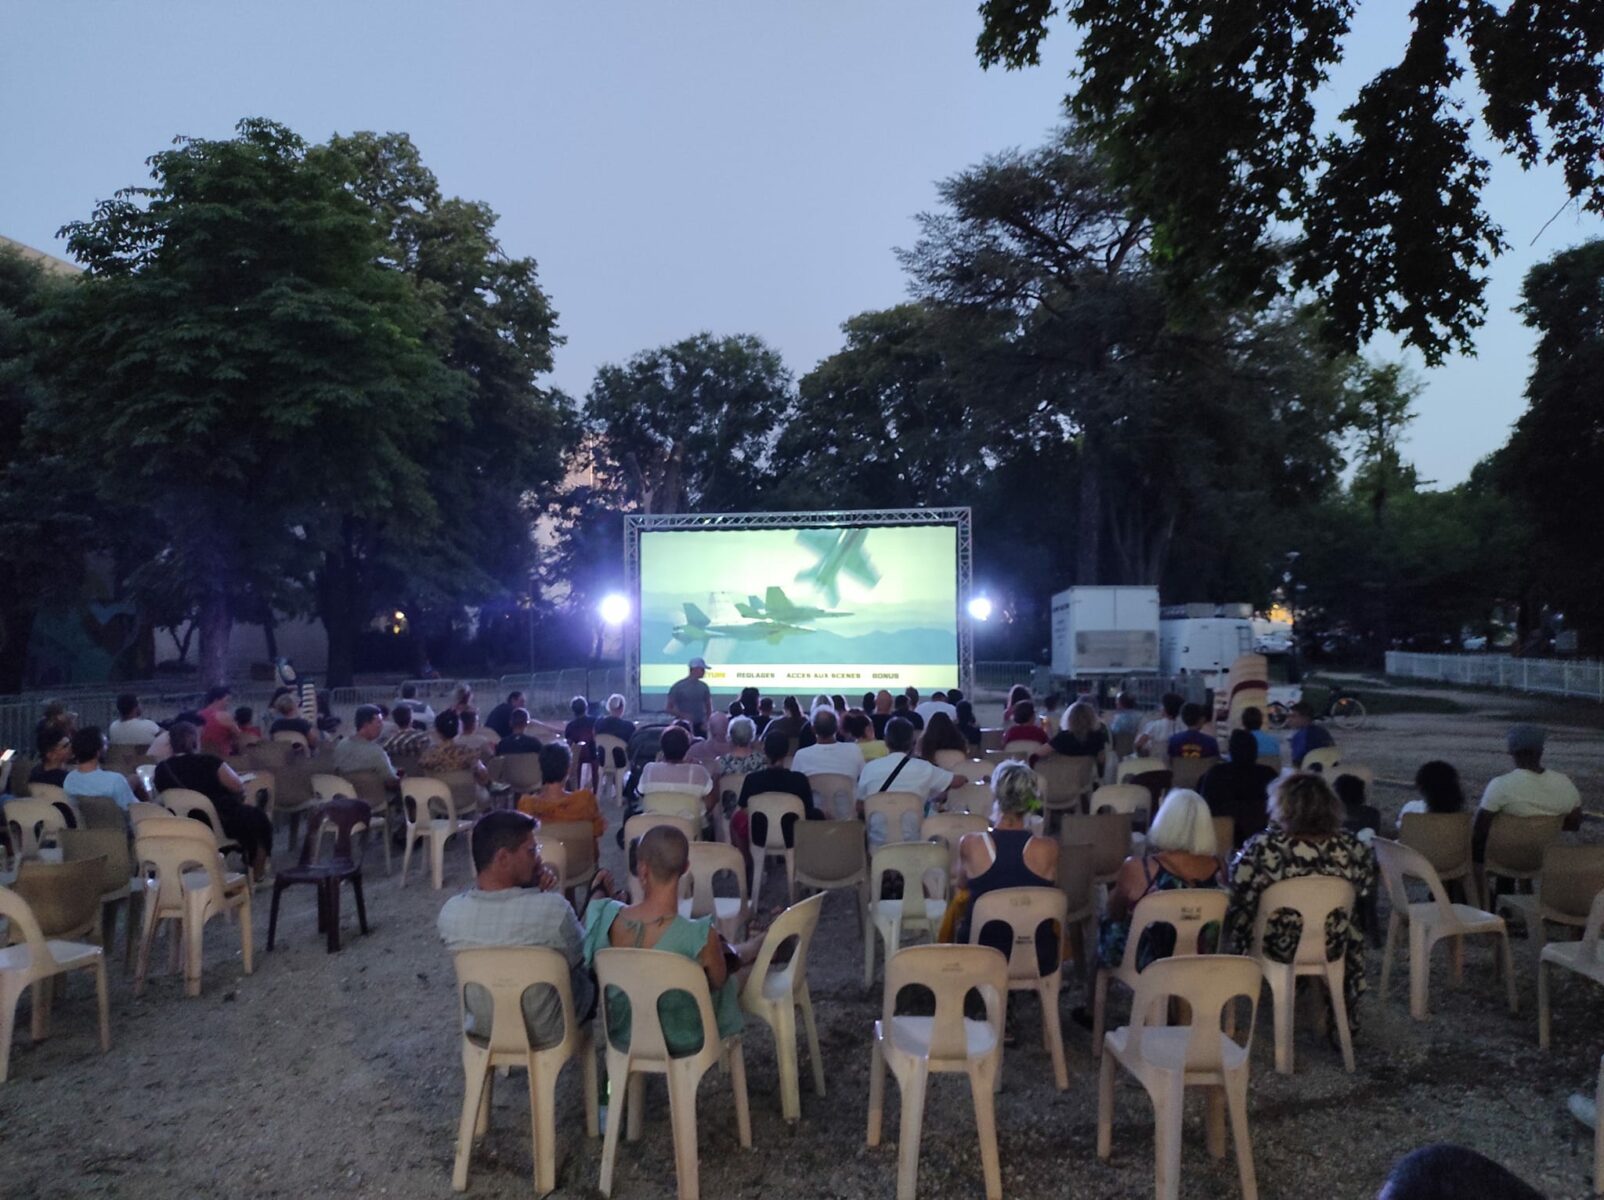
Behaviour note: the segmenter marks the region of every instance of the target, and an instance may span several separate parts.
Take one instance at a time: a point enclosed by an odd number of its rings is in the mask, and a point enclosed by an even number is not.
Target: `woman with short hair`
[[[1025,817],[1042,806],[1036,775],[1025,762],[1011,761],[1000,764],[993,773],[991,783],[994,799],[991,830],[966,834],[959,842],[958,880],[969,892],[970,906],[957,926],[956,937],[960,943],[968,943],[974,902],[988,893],[1006,888],[1056,886],[1059,846],[1055,840],[1032,833],[1025,828]],[[1046,924],[1037,935],[1038,962],[1045,973],[1056,969],[1058,958],[1058,935]],[[982,928],[980,942],[1010,954],[1012,929],[999,921]]]
[[[272,824],[266,813],[246,802],[244,784],[231,766],[215,755],[198,751],[199,739],[197,727],[185,721],[177,721],[168,730],[173,754],[156,766],[154,785],[158,793],[173,789],[186,789],[205,795],[217,813],[224,837],[237,843],[254,876],[260,878],[271,851],[273,836]]]
[[[728,734],[731,750],[717,759],[715,764],[719,775],[743,774],[762,769],[767,760],[761,750],[755,746],[756,724],[752,719],[743,715],[732,719],[729,724]]]
[[[1224,885],[1223,865],[1217,855],[1217,845],[1209,806],[1196,791],[1176,788],[1168,793],[1149,826],[1142,855],[1126,858],[1109,889],[1107,904],[1099,929],[1099,959],[1107,967],[1120,966],[1126,952],[1132,916],[1139,900],[1155,892],[1189,888],[1217,888]],[[1174,930],[1167,927],[1149,930],[1136,950],[1138,968],[1174,952]]]

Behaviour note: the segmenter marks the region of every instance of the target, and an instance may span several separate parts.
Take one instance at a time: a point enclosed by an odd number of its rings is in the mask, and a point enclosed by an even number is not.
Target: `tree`
[[[415,452],[461,411],[461,389],[424,342],[427,315],[404,276],[383,262],[384,232],[351,188],[349,161],[267,120],[240,121],[234,140],[185,139],[149,160],[154,186],[126,189],[62,231],[89,272],[53,320],[53,371],[62,388],[40,426],[73,429],[79,455],[94,467],[99,493],[131,519],[141,511],[162,530],[163,550],[135,579],[143,588],[189,594],[197,604],[202,682],[224,681],[230,628],[241,607],[288,601],[286,586],[344,538],[346,522],[405,512],[426,527],[437,515]]]
[[[584,406],[584,425],[591,438],[598,471],[621,482],[623,503],[642,512],[671,514],[683,511],[738,511],[752,506],[755,491],[762,486],[769,455],[791,402],[792,379],[778,353],[752,334],[717,338],[704,332],[666,347],[640,352],[623,365],[605,364],[598,371]]]
[[[1482,99],[1479,122],[1488,135],[1527,169],[1541,160],[1562,166],[1570,195],[1592,212],[1604,212],[1604,25],[1595,0],[1515,0],[1498,8],[1491,0],[1415,0],[1412,32],[1400,63],[1379,72],[1340,113],[1345,129],[1322,137],[1316,130],[1315,95],[1344,56],[1354,0],[981,0],[980,62],[1015,69],[1036,64],[1049,21],[1059,10],[1082,30],[1076,83],[1065,106],[1097,144],[1134,212],[1153,222],[1154,252],[1173,286],[1236,303],[1263,303],[1289,286],[1314,288],[1326,305],[1331,336],[1351,351],[1380,329],[1398,332],[1433,364],[1452,349],[1469,350],[1485,309],[1485,267],[1507,244],[1481,203],[1490,166],[1471,146],[1472,122],[1455,93],[1470,69]],[[1299,227],[1288,240],[1277,234],[1288,223]]]
[[[1560,253],[1527,272],[1518,311],[1539,336],[1525,393],[1528,403],[1497,466],[1502,488],[1519,503],[1532,524],[1538,580],[1549,600],[1594,648],[1604,643],[1604,564],[1600,557],[1596,515],[1604,506],[1604,301],[1604,239],[1595,239]]]

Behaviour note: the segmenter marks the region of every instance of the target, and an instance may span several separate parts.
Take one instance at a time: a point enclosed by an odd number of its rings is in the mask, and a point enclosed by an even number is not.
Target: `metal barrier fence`
[[[1430,654],[1390,651],[1386,655],[1386,675],[1474,686],[1494,687],[1537,694],[1590,699],[1604,703],[1604,664],[1597,661],[1530,658],[1480,654]]]

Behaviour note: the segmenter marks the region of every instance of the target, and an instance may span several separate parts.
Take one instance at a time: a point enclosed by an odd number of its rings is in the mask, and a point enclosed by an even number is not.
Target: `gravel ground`
[[[21,1002],[9,1084],[0,1085],[0,1195],[6,1197],[335,1196],[448,1196],[462,1080],[450,965],[433,932],[442,899],[416,872],[405,889],[373,859],[368,870],[369,937],[359,936],[347,895],[343,952],[329,957],[317,935],[310,890],[288,892],[277,951],[264,953],[268,893],[255,899],[256,974],[243,976],[237,929],[215,921],[208,932],[203,996],[186,1000],[178,978],[161,973],[136,1000],[119,958],[112,971],[112,1052],[94,1052],[92,990],[79,978],[57,1002],[52,1037],[35,1048],[26,1037],[29,1001]],[[1448,986],[1445,951],[1436,955],[1430,1021],[1407,1018],[1407,974],[1396,972],[1390,997],[1378,995],[1379,951],[1372,955],[1354,1076],[1304,1022],[1293,1077],[1273,1073],[1267,1005],[1260,1012],[1248,1116],[1263,1197],[1372,1197],[1396,1157],[1430,1140],[1458,1140],[1501,1161],[1553,1198],[1589,1195],[1590,1145],[1564,1107],[1567,1093],[1592,1084],[1604,1043],[1599,990],[1570,977],[1556,981],[1554,1051],[1537,1050],[1533,942],[1515,941],[1522,1015],[1507,1015],[1485,945],[1467,948],[1465,986]],[[861,940],[847,897],[828,898],[810,967],[830,1094],[817,1096],[803,1068],[803,1120],[794,1132],[780,1120],[773,1047],[766,1027],[749,1027],[746,1054],[756,1150],[737,1147],[728,1082],[717,1072],[704,1079],[699,1114],[704,1196],[890,1197],[895,1190],[897,1089],[889,1085],[885,1142],[872,1151],[864,1145],[870,1027],[880,1002],[861,988]],[[1071,1083],[1065,1094],[1054,1091],[1033,999],[1018,1000],[1019,1046],[1007,1056],[997,1115],[1006,1196],[1150,1197],[1153,1186],[1152,1108],[1128,1075],[1118,1082],[1113,1158],[1106,1166],[1095,1159],[1096,1077],[1086,1032],[1066,1018],[1086,997],[1078,983],[1066,983],[1063,1001]],[[1502,767],[1501,727],[1524,701],[1462,693],[1477,712],[1462,717],[1391,715],[1341,739],[1384,780],[1406,781],[1427,756],[1458,762],[1471,790]],[[943,1076],[933,1081],[920,1162],[920,1196],[983,1195],[967,1083]],[[516,1075],[497,1090],[492,1130],[474,1156],[469,1194],[486,1197],[528,1196],[532,1184],[527,1094]],[[651,1199],[675,1194],[665,1092],[654,1086],[644,1140],[621,1145],[614,1194]],[[559,1090],[559,1195],[595,1193],[601,1145],[583,1137],[577,1071],[568,1071]],[[1182,1196],[1239,1195],[1233,1160],[1211,1161],[1203,1146],[1201,1100],[1188,1098]],[[1549,759],[1595,798],[1604,786],[1604,737],[1580,726],[1555,729]],[[467,885],[463,851],[448,856],[448,890]],[[1390,817],[1408,792],[1383,783],[1376,801]]]

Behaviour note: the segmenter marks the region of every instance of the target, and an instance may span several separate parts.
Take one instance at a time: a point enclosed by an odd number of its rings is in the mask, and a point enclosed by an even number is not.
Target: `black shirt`
[[[36,764],[30,773],[28,783],[43,783],[58,786],[64,786],[67,773],[67,768],[47,769],[41,764]]]
[[[811,787],[807,775],[772,765],[746,775],[738,803],[744,809],[751,797],[767,792],[777,792],[795,795],[803,802],[808,820],[822,819],[823,815],[815,806]]]
[[[173,788],[189,789],[205,795],[221,813],[223,807],[240,802],[240,796],[222,785],[218,777],[219,770],[224,764],[222,759],[210,754],[190,753],[171,757],[157,765],[154,780],[157,791],[164,791]]]
[[[542,748],[542,744],[539,739],[527,734],[508,734],[500,738],[495,749],[495,754],[499,756],[504,755],[531,753],[538,753]]]
[[[1240,764],[1224,761],[1210,768],[1199,781],[1198,790],[1208,804],[1212,815],[1232,817],[1235,827],[1235,841],[1240,845],[1267,826],[1267,801],[1269,785],[1278,777],[1278,771],[1262,763]]]
[[[1067,730],[1061,731],[1050,740],[1049,744],[1055,752],[1066,756],[1077,757],[1094,757],[1105,749],[1108,743],[1108,735],[1105,729],[1097,728],[1083,741]]]
[[[501,740],[511,736],[511,715],[514,707],[509,703],[503,702],[494,706],[483,722],[484,727],[493,730]]]
[[[636,730],[635,723],[620,717],[606,715],[596,721],[594,729],[597,735],[616,737],[627,743],[634,735]]]
[[[307,720],[297,717],[278,717],[271,725],[269,729],[269,736],[281,732],[293,732],[298,733],[304,737],[310,738],[313,728]]]

